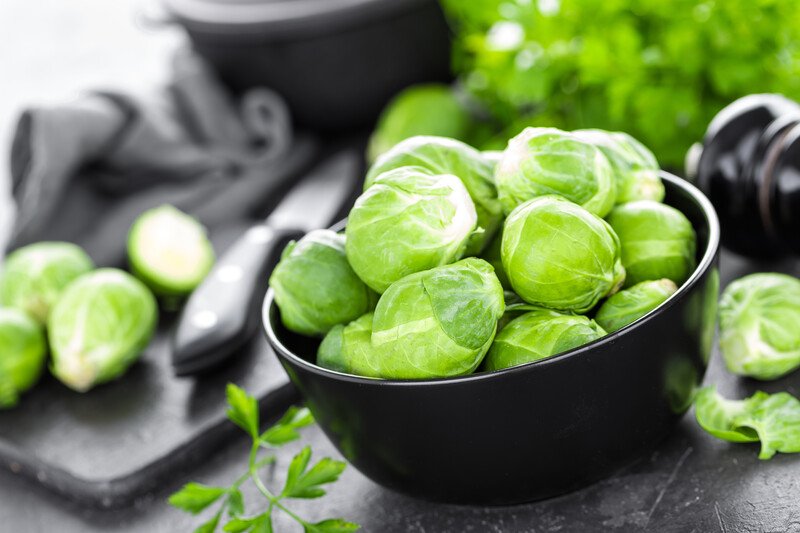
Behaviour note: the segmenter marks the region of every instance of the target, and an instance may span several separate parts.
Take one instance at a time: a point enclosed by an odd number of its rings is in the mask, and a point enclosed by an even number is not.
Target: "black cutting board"
[[[0,465],[19,475],[25,476],[62,495],[90,506],[112,507],[128,504],[136,497],[159,485],[173,474],[202,460],[239,431],[225,417],[225,389],[228,382],[237,383],[259,399],[265,420],[277,418],[298,397],[260,331],[229,363],[198,378],[176,378],[170,367],[169,338],[176,316],[162,313],[160,329],[140,360],[119,380],[100,386],[85,394],[71,391],[47,373],[36,387],[26,394],[16,408],[0,412]],[[216,232],[212,237],[219,253],[248,226],[241,223]]]

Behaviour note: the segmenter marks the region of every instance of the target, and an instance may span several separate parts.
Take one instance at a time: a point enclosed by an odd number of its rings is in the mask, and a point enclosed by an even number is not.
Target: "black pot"
[[[238,92],[258,85],[274,89],[287,100],[297,123],[301,126],[327,130],[341,130],[371,125],[387,101],[400,90],[414,83],[451,80],[449,31],[437,0],[162,0],[170,18],[185,27],[196,51],[209,62],[232,89]]]
[[[432,500],[479,504],[511,504],[549,497],[582,487],[613,472],[663,440],[690,405],[693,390],[703,378],[712,347],[719,282],[718,269],[719,225],[712,205],[695,187],[676,177],[665,174],[666,202],[682,211],[691,221],[698,235],[698,268],[664,305],[632,324],[593,343],[550,358],[501,371],[447,379],[416,381],[379,380],[345,375],[313,365],[318,341],[291,333],[283,327],[270,290],[262,313],[268,338],[285,370],[303,395],[322,429],[346,458],[365,475],[381,485],[412,495]]]

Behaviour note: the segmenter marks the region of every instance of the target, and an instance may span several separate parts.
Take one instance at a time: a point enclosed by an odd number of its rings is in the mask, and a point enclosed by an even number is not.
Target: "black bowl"
[[[458,378],[417,381],[378,380],[347,375],[320,368],[313,363],[319,341],[288,332],[282,324],[270,290],[264,303],[263,318],[267,336],[283,367],[304,397],[320,426],[349,462],[369,478],[388,488],[431,500],[478,504],[512,504],[544,498],[580,488],[613,472],[663,440],[690,405],[692,391],[703,379],[713,340],[719,283],[718,268],[719,225],[714,209],[703,194],[682,179],[664,173],[667,203],[684,212],[698,233],[698,265],[688,281],[662,306],[630,325],[591,344],[539,361],[491,373],[480,373]]]

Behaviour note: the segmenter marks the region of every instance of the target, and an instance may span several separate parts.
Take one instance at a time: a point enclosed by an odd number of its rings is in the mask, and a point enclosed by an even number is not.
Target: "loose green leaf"
[[[243,496],[240,490],[234,488],[229,494],[227,500],[227,504],[229,515],[234,517],[238,517],[244,513],[244,503]]]
[[[216,529],[219,523],[221,516],[221,511],[215,514],[211,519],[204,523],[194,530],[194,533],[213,533]]]
[[[749,410],[734,418],[734,424],[744,428],[752,428],[758,435],[761,441],[760,459],[770,459],[776,452],[789,453],[795,453],[800,452],[800,401],[786,392],[782,392],[768,396]]]
[[[197,514],[215,502],[226,492],[226,488],[215,487],[203,485],[198,483],[190,482],[180,490],[169,497],[169,503],[173,506],[193,514]]]
[[[749,399],[742,401],[728,400],[719,395],[714,386],[707,386],[698,392],[695,402],[695,410],[696,418],[700,426],[715,437],[731,442],[755,442],[759,440],[757,435],[751,428],[739,428],[734,423],[734,419],[746,411],[749,407],[748,402],[754,403],[761,402],[766,395],[765,393],[757,393]]]
[[[259,414],[257,401],[254,397],[250,396],[241,388],[229,382],[226,392],[229,408],[227,411],[227,415],[230,420],[243,429],[254,438],[258,438],[259,420]]]
[[[760,391],[749,398],[738,401],[725,399],[718,395],[713,387],[706,387],[699,392],[696,402],[696,416],[699,424],[707,431],[718,438],[734,442],[750,442],[761,441],[760,459],[770,459],[776,452],[789,453],[800,453],[800,401],[785,391],[771,395]]]
[[[304,525],[304,529],[305,533],[343,533],[356,531],[361,527],[357,524],[353,523],[338,518],[333,519],[328,519],[317,523]]]

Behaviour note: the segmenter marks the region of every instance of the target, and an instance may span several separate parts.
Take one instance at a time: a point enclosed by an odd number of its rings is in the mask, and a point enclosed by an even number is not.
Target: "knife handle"
[[[202,371],[221,362],[253,336],[258,324],[257,309],[265,294],[268,282],[268,273],[277,261],[280,250],[279,246],[293,237],[300,237],[301,231],[276,229],[266,225],[257,225],[246,231],[220,258],[204,280],[189,297],[180,316],[174,332],[172,350],[172,363],[176,375],[188,375]]]

